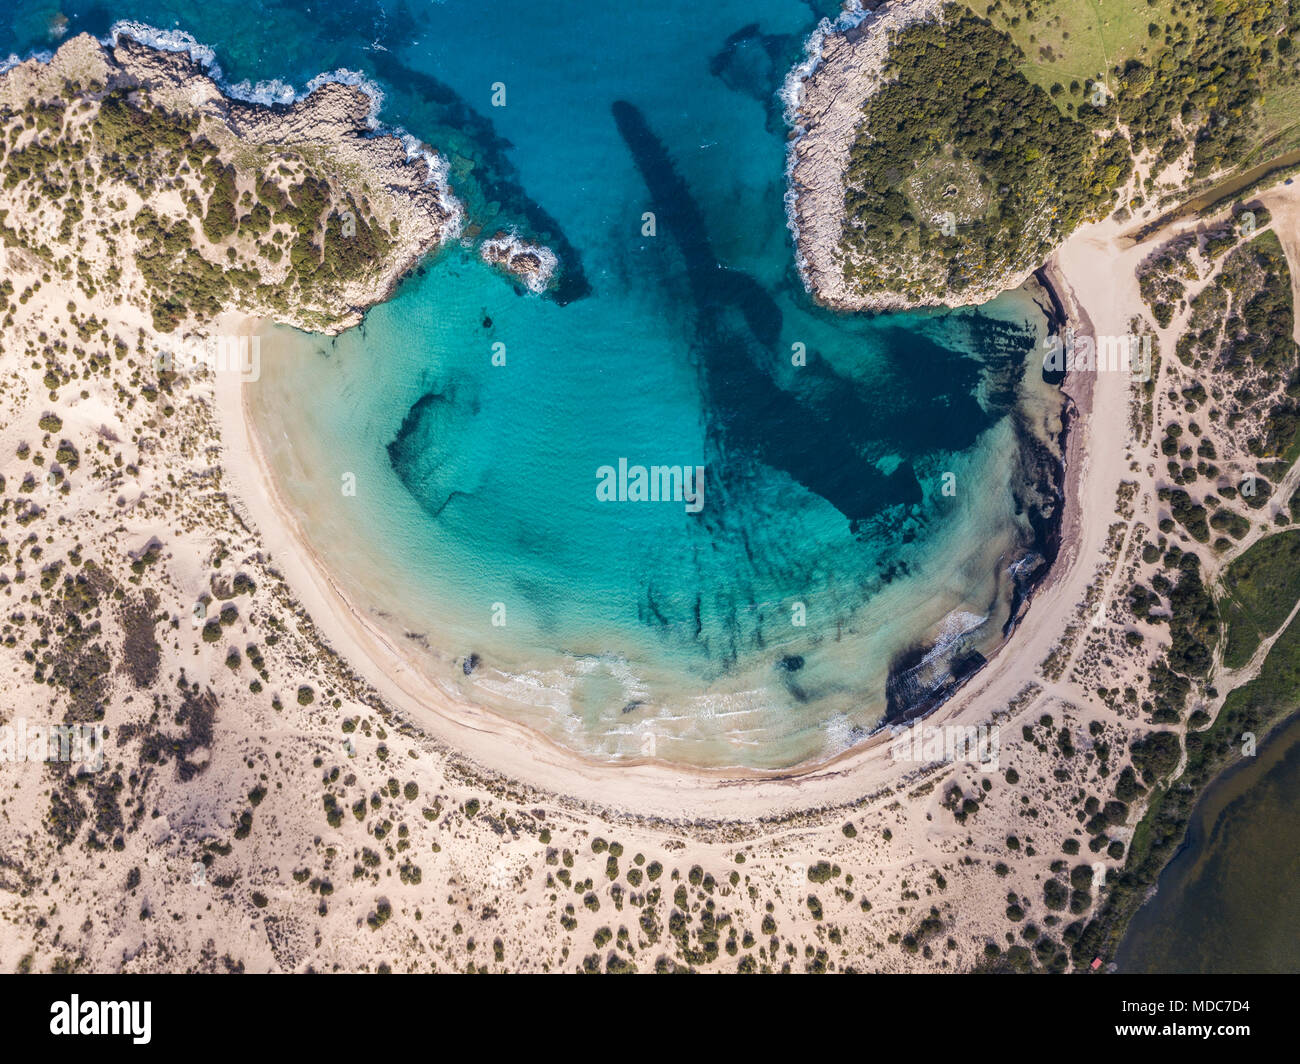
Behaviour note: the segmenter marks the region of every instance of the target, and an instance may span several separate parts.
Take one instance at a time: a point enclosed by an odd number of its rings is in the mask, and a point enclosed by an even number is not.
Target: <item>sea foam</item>
[[[252,82],[247,79],[234,83],[226,80],[213,50],[183,30],[162,30],[137,21],[121,20],[114,23],[103,43],[116,46],[122,35],[159,50],[188,54],[221,89],[227,97],[251,103],[273,106],[287,106],[304,99],[326,84],[338,83],[358,88],[371,101],[366,125],[378,135],[392,135],[399,139],[409,159],[422,159],[428,168],[426,182],[436,189],[440,205],[452,221],[444,229],[444,242],[458,238],[465,228],[466,209],[451,189],[449,162],[402,127],[388,127],[381,124],[378,117],[386,96],[378,84],[361,72],[345,68],[319,74],[311,78],[303,92],[298,92],[293,85],[280,79]]]
[[[338,83],[359,88],[370,100],[369,124],[372,129],[379,129],[378,115],[385,98],[383,90],[363,73],[345,68],[319,74],[311,79],[303,92],[298,92],[293,85],[278,78],[253,82],[249,78],[234,83],[226,79],[212,48],[203,44],[186,31],[175,29],[163,30],[135,20],[120,20],[113,24],[104,43],[116,46],[123,36],[159,50],[186,54],[212,78],[229,98],[266,105],[288,105],[300,101],[325,84]]]
[[[804,83],[815,71],[822,59],[823,46],[827,36],[850,29],[862,22],[870,13],[862,7],[860,0],[850,0],[837,19],[822,18],[804,43],[804,58],[790,69],[778,94],[783,104],[783,113],[786,124],[793,134],[787,145],[785,170],[786,188],[783,197],[788,228],[793,238],[797,271],[807,291],[811,291],[805,260],[800,249],[796,209],[798,195],[793,183],[793,175],[797,157],[796,148],[806,131],[799,121],[799,110],[803,100]]]

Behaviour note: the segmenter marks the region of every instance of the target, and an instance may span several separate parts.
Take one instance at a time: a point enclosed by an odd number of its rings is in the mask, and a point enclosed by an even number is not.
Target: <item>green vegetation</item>
[[[1135,615],[1143,620],[1170,624],[1171,645],[1167,653],[1150,668],[1152,700],[1142,705],[1157,723],[1173,723],[1181,720],[1193,681],[1205,678],[1208,674],[1219,635],[1219,620],[1217,607],[1201,577],[1199,557],[1193,553],[1171,551],[1165,563],[1175,567],[1176,583],[1160,572],[1152,580],[1154,592],[1139,583],[1130,588],[1129,598]],[[1165,613],[1153,613],[1152,608],[1160,605],[1162,595],[1168,596],[1169,608]]]
[[[1218,635],[1218,614],[1213,600],[1201,579],[1199,557],[1187,551],[1179,560],[1179,580],[1169,594],[1171,612],[1170,627],[1172,643],[1168,656],[1169,667],[1189,677],[1205,677],[1208,673]]]
[[[867,102],[845,178],[844,276],[849,288],[866,297],[890,292],[912,300],[956,293],[1035,266],[1080,222],[1109,212],[1137,153],[1149,151],[1164,165],[1190,155],[1192,178],[1203,180],[1282,153],[1300,141],[1300,56],[1292,43],[1300,24],[1300,7],[1291,0],[1221,0],[1208,7],[1195,0],[1147,0],[1146,4],[1101,5],[1092,0],[995,0],[967,8],[950,4],[941,24],[917,24],[897,34],[885,69],[886,85]],[[1160,324],[1168,324],[1183,292],[1177,269],[1143,272],[1143,293]],[[1225,234],[1210,237],[1209,255],[1222,253]],[[1153,175],[1136,200],[1157,192]]]
[[[1169,7],[1168,2],[1103,5],[1091,0],[997,0],[983,8],[993,23],[1013,37],[1026,56],[1021,66],[1028,78],[1049,91],[1056,85],[1080,83],[1073,95],[1079,95],[1091,80],[1130,59],[1152,54],[1156,47],[1148,31],[1149,24]],[[1059,91],[1053,95],[1066,102],[1075,102]]]
[[[1258,541],[1228,566],[1222,577],[1227,634],[1223,660],[1225,667],[1235,669],[1245,665],[1263,640],[1276,632],[1300,599],[1300,530],[1288,530]]]
[[[1300,700],[1300,621],[1292,621],[1272,647],[1256,679],[1229,693],[1211,729],[1186,735],[1186,765],[1175,785],[1159,790],[1133,836],[1124,870],[1109,881],[1111,889],[1100,912],[1082,931],[1072,950],[1076,963],[1086,964],[1095,956],[1111,956],[1129,919],[1146,898],[1146,893],[1182,841],[1194,805],[1214,776],[1239,758],[1247,734],[1259,743],[1273,726],[1291,714]],[[1172,732],[1155,732],[1133,746],[1134,763],[1148,785],[1154,784],[1178,763],[1178,737]]]
[[[1131,129],[1136,149],[1148,146],[1166,160],[1178,157],[1191,143],[1196,177],[1282,153],[1296,143],[1300,96],[1293,39],[1300,22],[1300,10],[1288,0],[1221,0],[1211,5],[1195,0],[1148,0],[1144,3],[1113,4],[1087,0],[995,0],[984,9],[994,23],[1011,35],[1027,56],[1021,66],[1029,78],[1048,90],[1068,112],[1083,103],[1099,79],[1114,96],[1122,119]]]
[[[1287,0],[1220,0],[1212,6],[1189,2],[1170,3],[1168,19],[1152,38],[1158,45],[1146,59],[1132,58],[1113,68],[1119,117],[1130,128],[1136,148],[1146,145],[1159,149],[1162,158],[1172,158],[1186,146],[1178,126],[1192,130],[1194,176],[1203,177],[1234,167],[1247,160],[1253,147],[1271,130],[1263,109],[1265,87],[1296,84],[1296,57],[1290,38],[1300,27],[1300,10]]]
[[[105,216],[104,203],[125,211],[127,199],[114,194],[123,185],[148,204],[125,220],[141,243],[134,257],[151,300],[155,328],[174,332],[185,320],[208,321],[227,306],[294,315],[313,324],[327,324],[347,305],[344,286],[381,273],[392,249],[391,228],[383,227],[352,177],[335,171],[329,158],[280,146],[247,145],[228,159],[205,134],[209,120],[156,105],[147,89],[114,89],[98,98],[69,85],[70,99],[41,105],[29,100],[17,129],[36,127],[42,132],[18,149],[8,143],[17,130],[3,128],[13,113],[0,111],[0,140],[4,185],[50,205],[61,224],[56,247],[43,235],[2,228],[6,243],[39,247],[40,254],[72,281],[73,265],[59,254],[72,240],[76,223]],[[101,279],[81,270],[76,276],[86,295],[94,295],[97,285],[120,278],[121,266],[113,262]],[[179,190],[182,213],[157,207],[159,191]],[[122,222],[114,220],[100,234],[117,233]]]
[[[1185,234],[1164,244],[1149,256],[1139,267],[1137,272],[1140,293],[1160,327],[1170,326],[1176,312],[1181,308],[1185,292],[1185,282],[1197,280],[1197,271],[1190,258],[1190,253],[1197,243],[1196,234]]]
[[[868,101],[846,175],[845,277],[851,287],[864,294],[895,291],[913,298],[960,291],[1011,270],[1036,266],[1080,221],[1109,211],[1115,188],[1131,170],[1127,141],[1120,135],[1097,136],[1082,122],[1063,115],[1043,89],[1027,80],[1019,67],[1024,55],[1010,37],[960,9],[950,7],[942,24],[916,24],[898,35],[886,67],[892,80]]]
[[[1294,312],[1287,259],[1276,236],[1269,230],[1229,254],[1217,279],[1202,290],[1193,301],[1188,326],[1176,345],[1178,357],[1190,368],[1224,373],[1231,385],[1231,396],[1225,399],[1227,427],[1242,425],[1249,434],[1245,445],[1254,457],[1283,458],[1288,464],[1300,451],[1300,354],[1294,339]]]
[[[1187,491],[1180,489],[1175,489],[1167,493],[1173,519],[1184,526],[1192,537],[1203,544],[1209,541],[1210,534],[1206,508],[1201,504],[1194,502]]]

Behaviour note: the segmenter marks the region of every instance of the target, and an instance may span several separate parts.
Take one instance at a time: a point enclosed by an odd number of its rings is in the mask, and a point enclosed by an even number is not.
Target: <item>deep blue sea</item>
[[[566,745],[597,757],[775,768],[834,755],[981,660],[999,642],[1013,599],[1048,547],[1059,397],[1034,369],[1045,318],[1029,292],[1013,292],[979,310],[848,317],[815,307],[799,282],[786,223],[782,84],[829,5],[788,0],[640,5],[499,2],[121,3],[22,4],[0,16],[0,55],[53,48],[52,28],[104,36],[118,19],[185,34],[209,49],[227,84],[273,96],[329,70],[356,71],[384,93],[380,122],[409,132],[449,159],[452,189],[468,206],[466,239],[431,258],[359,327],[335,340],[270,329],[251,403],[282,491],[321,557],[358,604],[394,633],[437,685],[531,724]],[[504,227],[551,246],[562,264],[559,285],[546,296],[531,295],[479,261],[472,241]],[[702,503],[601,500],[599,470],[621,464],[704,469]]]

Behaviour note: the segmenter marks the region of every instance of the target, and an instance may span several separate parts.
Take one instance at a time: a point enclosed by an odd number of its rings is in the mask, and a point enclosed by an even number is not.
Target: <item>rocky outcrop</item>
[[[190,107],[225,126],[237,141],[269,146],[282,145],[300,151],[315,147],[327,152],[331,170],[356,173],[367,192],[379,192],[384,203],[376,205],[383,216],[397,221],[395,242],[381,274],[368,278],[362,290],[350,293],[346,302],[355,309],[344,325],[354,324],[366,307],[385,298],[396,284],[428,251],[460,235],[465,213],[447,183],[445,162],[430,152],[412,152],[397,133],[375,133],[372,96],[358,86],[328,80],[304,97],[286,105],[268,105],[229,98],[187,53],[163,51],[120,34],[112,52],[111,84],[139,84],[158,102]]]
[[[53,101],[70,94],[92,104],[114,92],[196,123],[197,134],[218,148],[223,162],[234,161],[242,186],[282,161],[298,176],[327,180],[341,218],[348,203],[360,205],[346,224],[356,226],[363,212],[383,250],[365,266],[330,276],[327,287],[309,292],[306,283],[287,290],[284,266],[262,271],[260,292],[281,289],[282,295],[268,302],[244,292],[238,306],[305,329],[332,334],[359,323],[366,309],[387,297],[400,279],[430,251],[461,237],[467,228],[464,208],[450,188],[447,160],[410,135],[378,128],[376,95],[347,78],[315,78],[309,93],[299,97],[286,87],[274,103],[240,99],[240,88],[224,89],[210,54],[181,34],[154,44],[135,39],[149,28],[117,26],[108,42],[83,34],[64,43],[52,57],[30,59],[0,73],[0,104],[7,98],[18,111],[28,98]],[[535,292],[548,289],[558,263],[553,251],[501,231],[480,245],[480,254]]]
[[[897,0],[870,12],[857,8],[833,24],[825,20],[807,44],[805,61],[791,72],[784,91],[788,121],[794,132],[788,151],[788,220],[795,239],[798,268],[806,286],[819,302],[838,309],[882,309],[904,305],[878,296],[867,300],[846,286],[840,248],[845,216],[844,176],[863,115],[863,104],[882,84],[892,35],[917,22],[939,19],[947,0]]]
[[[500,230],[480,245],[480,256],[488,263],[498,266],[513,275],[531,291],[540,293],[546,290],[554,274],[557,258],[550,249],[523,241],[517,235]]]

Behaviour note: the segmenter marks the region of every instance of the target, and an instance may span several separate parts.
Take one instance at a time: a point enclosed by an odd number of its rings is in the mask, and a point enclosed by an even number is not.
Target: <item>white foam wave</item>
[[[571,707],[572,686],[565,683],[562,674],[552,672],[544,673],[511,673],[497,672],[491,676],[482,676],[476,682],[475,687],[497,698],[523,706],[548,709],[558,714],[568,712]]]
[[[226,96],[247,102],[268,105],[289,105],[302,98],[296,91],[293,85],[278,79],[274,79],[253,83],[246,79],[236,83],[223,83],[222,88]]]
[[[988,614],[982,615],[962,610],[954,610],[944,618],[934,644],[919,664],[923,666],[943,657],[966,635],[983,625],[988,619]]]
[[[512,228],[502,236],[497,236],[484,241],[480,248],[481,255],[486,259],[494,252],[503,253],[507,261],[520,254],[531,254],[539,260],[539,267],[536,273],[522,279],[529,290],[538,293],[544,292],[550,282],[558,265],[558,258],[549,247],[529,242],[520,237],[516,229]]]
[[[43,64],[50,63],[54,54],[47,50],[40,50],[21,58],[12,52],[6,59],[0,61],[0,75],[26,61],[34,59]]]
[[[760,715],[765,717],[771,708],[771,693],[759,687],[730,692],[714,692],[693,696],[685,701],[689,708],[685,718],[695,720],[711,720]]]
[[[186,31],[176,29],[164,30],[135,20],[119,20],[110,27],[107,43],[116,46],[123,35],[138,42],[163,51],[186,53],[215,80],[221,80],[222,74],[213,49],[201,43]]]
[[[793,134],[787,143],[785,168],[786,188],[783,196],[787,225],[792,237],[795,251],[796,268],[806,290],[812,292],[806,258],[801,252],[796,208],[798,197],[793,178],[797,157],[797,145],[807,131],[798,118],[803,99],[804,83],[814,72],[821,61],[824,43],[828,36],[855,27],[870,13],[861,7],[860,0],[851,0],[836,19],[823,18],[806,40],[804,46],[804,58],[790,70],[778,94],[783,103],[784,120]]]
[[[804,81],[814,72],[821,61],[823,45],[827,36],[848,30],[860,24],[870,13],[861,6],[860,0],[851,0],[836,19],[822,18],[804,43],[804,58],[790,70],[779,92],[779,96],[784,105],[784,117],[790,127],[799,133],[798,110],[802,100]]]
[[[409,159],[422,159],[428,168],[427,184],[433,185],[437,192],[440,205],[448,214],[450,220],[444,231],[444,242],[459,238],[465,227],[466,215],[464,206],[452,191],[450,181],[450,164],[445,157],[435,152],[413,135],[405,131],[395,130]]]
[[[112,25],[106,42],[116,46],[122,35],[159,50],[188,54],[214,81],[219,83],[226,96],[247,102],[268,105],[287,105],[300,101],[325,84],[340,83],[358,88],[368,96],[371,102],[369,120],[371,128],[377,128],[379,112],[385,99],[384,91],[363,73],[345,68],[319,74],[311,79],[303,92],[298,92],[293,85],[278,78],[253,82],[248,79],[237,82],[226,81],[213,49],[181,29],[163,30],[138,21],[120,20]]]
[[[583,655],[575,657],[565,657],[557,667],[542,669],[525,669],[516,673],[494,668],[475,675],[475,687],[500,699],[523,706],[561,711],[568,717],[573,707],[573,697],[581,680],[601,670],[605,671],[619,684],[624,702],[643,702],[649,693],[649,687],[626,658],[614,655]]]
[[[824,726],[825,740],[824,748],[827,756],[835,756],[848,750],[855,745],[855,727],[847,715],[839,714],[826,722]]]

